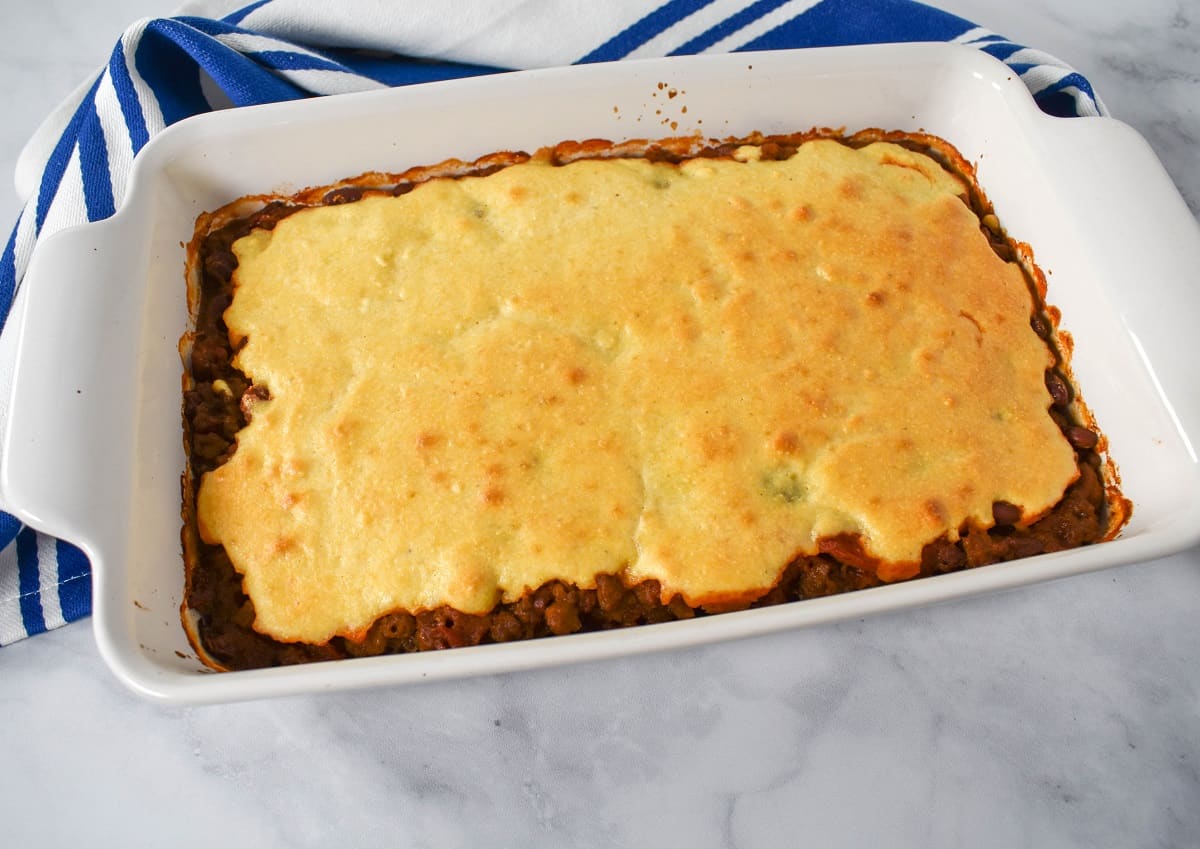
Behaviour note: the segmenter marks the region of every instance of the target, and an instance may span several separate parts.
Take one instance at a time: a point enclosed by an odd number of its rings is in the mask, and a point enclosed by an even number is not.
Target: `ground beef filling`
[[[663,604],[659,582],[650,580],[629,587],[618,575],[599,574],[590,590],[553,580],[480,616],[443,607],[428,611],[388,613],[375,621],[360,641],[338,638],[321,645],[278,642],[254,630],[255,608],[242,589],[242,580],[223,548],[196,541],[196,557],[187,574],[184,605],[198,616],[197,632],[206,654],[229,669],[249,669],[331,659],[452,648],[687,619],[713,612],[691,608],[678,596]],[[254,229],[267,228],[303,207],[278,202],[210,233],[199,248],[202,283],[191,361],[190,389],[185,390],[183,412],[194,489],[204,473],[221,465],[236,449],[236,434],[245,426],[254,399],[269,396],[232,366],[233,351],[222,316],[232,299],[231,276],[237,264],[231,244]],[[1096,433],[1071,419],[1071,385],[1057,365],[1046,372],[1046,388],[1052,400],[1051,414],[1075,450],[1081,475],[1052,510],[1027,528],[1019,528],[1020,507],[999,501],[993,506],[994,527],[962,527],[959,540],[938,539],[924,547],[919,578],[1100,542],[1107,530],[1106,493],[1100,470]],[[862,554],[854,540],[824,540],[821,554],[800,557],[788,564],[775,586],[748,607],[760,607],[872,587],[881,583],[869,569],[861,568]],[[981,218],[981,227],[1000,256],[1011,262],[1016,253],[978,197],[969,200]],[[318,199],[319,204],[347,203],[373,193],[404,194],[414,184],[402,181],[383,189],[335,188]],[[763,146],[764,157],[785,159],[794,153],[800,137],[782,137]],[[1043,312],[1031,316],[1031,327],[1053,348],[1050,320]],[[671,152],[652,148],[644,155],[660,161],[679,161]],[[699,155],[728,156],[736,146],[723,144]],[[476,174],[497,169],[491,164]]]

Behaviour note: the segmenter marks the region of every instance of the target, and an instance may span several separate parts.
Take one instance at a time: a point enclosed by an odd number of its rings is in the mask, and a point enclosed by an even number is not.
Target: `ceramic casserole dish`
[[[137,156],[127,199],[114,218],[59,233],[39,246],[14,308],[15,374],[0,464],[2,507],[36,528],[83,548],[94,570],[94,627],[102,656],[123,681],[145,696],[182,704],[452,678],[686,646],[836,620],[990,591],[1167,555],[1200,540],[1200,472],[1193,446],[1200,428],[1200,397],[1192,384],[1200,228],[1145,142],[1131,128],[1111,119],[1056,119],[1041,113],[1012,69],[973,49],[949,45],[871,46],[677,58],[530,71],[222,112],[182,121],[156,138]],[[1073,372],[1119,466],[1123,494],[1133,502],[1133,517],[1118,539],[1096,546],[847,594],[694,620],[506,644],[249,671],[210,673],[195,657],[181,628],[180,478],[185,462],[181,436],[179,339],[188,326],[183,253],[198,215],[245,195],[298,190],[369,171],[397,171],[454,157],[466,161],[497,150],[533,150],[566,139],[634,139],[698,133],[708,137],[801,131],[815,126],[923,131],[946,138],[972,163],[1008,234],[1031,245],[1074,344]]]

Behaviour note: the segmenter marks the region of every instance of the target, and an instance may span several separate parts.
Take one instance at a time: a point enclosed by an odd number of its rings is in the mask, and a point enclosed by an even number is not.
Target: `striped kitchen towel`
[[[962,19],[911,0],[471,0],[361,0],[350,6],[312,0],[262,0],[218,18],[219,0],[191,2],[188,15],[138,21],[124,33],[107,63],[44,122],[21,154],[16,183],[25,205],[0,259],[0,317],[6,317],[39,239],[66,226],[110,217],[121,204],[134,156],[151,138],[169,124],[214,109],[423,82],[495,71],[667,55],[906,41],[951,41],[972,45],[1008,63],[1021,76],[1044,111],[1061,116],[1095,116],[1105,111],[1086,79],[1051,56],[1014,43]],[[73,546],[38,533],[0,513],[0,646],[88,615],[91,607],[90,573],[86,558]],[[12,365],[0,356],[0,398],[8,399]],[[0,427],[7,416],[7,401],[0,403]],[[0,349],[11,349],[11,338],[0,339]]]

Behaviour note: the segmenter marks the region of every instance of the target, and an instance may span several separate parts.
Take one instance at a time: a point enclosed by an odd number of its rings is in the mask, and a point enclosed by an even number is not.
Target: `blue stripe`
[[[114,215],[115,208],[107,146],[100,120],[93,103],[90,113],[81,124],[79,138],[80,163],[87,219],[94,222]]]
[[[673,25],[713,2],[713,0],[670,0],[583,57],[577,62],[582,63],[617,60],[626,56],[637,48]]]
[[[272,1],[270,0],[259,0],[259,1],[235,11],[224,17],[222,20],[235,25],[239,23],[252,12]]]
[[[961,18],[923,4],[904,0],[876,0],[867,6],[859,0],[822,0],[824,1],[743,46],[739,50],[756,50],[863,44],[883,42],[949,41],[974,28],[973,24]]]
[[[1086,79],[1077,73],[1068,73],[1060,80],[1034,95],[1035,101],[1043,112],[1058,117],[1076,117],[1081,114],[1078,103],[1079,96],[1064,90],[1071,87],[1077,88],[1081,96],[1099,111],[1091,85]]]
[[[276,69],[327,69],[362,75],[390,86],[395,86],[481,75],[511,70],[506,68],[427,60],[348,49],[326,48],[314,57],[283,50],[272,50],[243,54],[221,43],[216,37],[228,34],[262,35],[253,31],[239,28],[231,17],[220,20],[187,16],[152,21],[146,30],[167,41],[187,68],[171,75],[163,75],[163,90],[176,90],[180,78],[187,80],[199,77],[193,70],[199,64],[238,105],[292,99],[307,96],[308,92],[276,77],[265,64],[276,63]],[[277,98],[264,90],[255,95],[254,84],[287,87],[278,89]],[[254,74],[257,78],[248,85],[239,79],[239,74]],[[196,107],[194,111],[209,111],[205,103]],[[152,84],[157,94],[160,85]]]
[[[3,252],[0,256],[0,330],[6,323],[11,309],[17,286],[15,259],[15,243],[18,226],[14,226]],[[6,514],[0,513],[0,517],[5,517]]]
[[[1039,94],[1048,94],[1070,86],[1075,86],[1082,92],[1087,95],[1089,99],[1094,99],[1094,93],[1090,84],[1084,77],[1077,73],[1073,72],[1067,74],[1057,82],[1042,90]]]
[[[187,52],[237,106],[292,100],[308,96],[307,92],[276,76],[239,52],[223,45],[205,30],[210,30],[217,33],[238,32],[236,28],[211,20],[183,17],[176,19],[156,19],[147,26],[176,43],[180,49]]]
[[[1017,51],[1024,49],[1023,46],[1006,41],[990,43],[978,48],[996,58],[1001,60],[1005,60]]]
[[[669,55],[685,55],[698,53],[737,31],[788,1],[789,0],[759,0],[672,51]]]
[[[149,136],[142,108],[129,73],[122,43],[118,43],[111,56],[108,66],[109,78],[113,86],[130,138],[132,149],[136,154],[148,142]]]
[[[68,622],[77,620],[90,614],[92,600],[91,571],[89,562],[84,553],[74,546],[61,540],[56,540],[56,557],[58,562],[59,596],[63,618]]]
[[[52,201],[59,187],[72,153],[80,124],[88,112],[94,109],[94,98],[99,82],[98,77],[77,108],[57,142],[48,160],[40,182],[35,219],[35,234],[40,232]]]
[[[196,61],[176,44],[172,38],[160,31],[159,21],[152,21],[147,26],[135,50],[134,66],[154,95],[165,124],[170,125],[189,116],[209,111],[210,107],[203,93]]]
[[[21,522],[14,517],[8,514],[0,512],[0,550],[8,547],[16,537],[22,526]]]
[[[29,635],[44,632],[46,628],[40,598],[40,583],[38,569],[37,544],[36,532],[31,528],[25,527],[18,534],[16,539],[19,582],[19,605],[25,630]]]

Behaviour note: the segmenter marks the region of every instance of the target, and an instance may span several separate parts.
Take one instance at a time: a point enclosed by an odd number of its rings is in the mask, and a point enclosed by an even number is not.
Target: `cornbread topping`
[[[303,208],[234,242],[233,299],[224,313],[236,369],[253,385],[241,402],[249,414],[231,455],[201,478],[194,511],[201,540],[222,548],[242,580],[256,631],[279,641],[315,644],[361,639],[385,615],[446,609],[479,616],[552,583],[590,592],[616,574],[627,587],[652,586],[661,603],[722,610],[765,597],[798,559],[829,558],[886,582],[918,575],[932,547],[952,545],[966,529],[1033,526],[1088,469],[1055,415],[1056,352],[1029,325],[1042,309],[1018,264],[1001,259],[982,230],[963,181],[926,154],[883,141],[859,147],[819,138],[776,160],[750,144],[726,156],[663,161],[584,158],[562,165],[537,157],[483,176],[428,180],[398,198],[378,193],[347,204]]]

